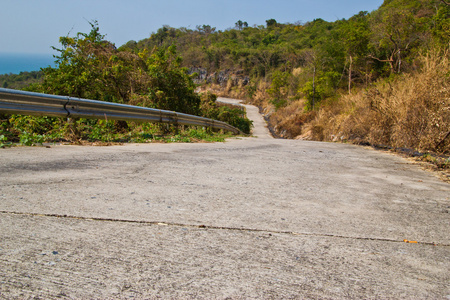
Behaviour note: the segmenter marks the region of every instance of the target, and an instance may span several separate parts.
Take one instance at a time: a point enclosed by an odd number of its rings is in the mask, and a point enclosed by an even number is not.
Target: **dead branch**
[[[385,60],[380,59],[372,55],[368,55],[368,57],[376,60],[380,62],[394,62],[394,60],[392,58]]]

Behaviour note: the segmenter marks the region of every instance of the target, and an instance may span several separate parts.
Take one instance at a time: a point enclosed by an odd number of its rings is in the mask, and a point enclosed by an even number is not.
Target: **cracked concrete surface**
[[[105,147],[57,146],[51,148],[31,147],[0,149],[0,298],[204,298],[274,298],[341,299],[358,298],[395,299],[399,298],[440,299],[450,298],[449,279],[449,234],[450,186],[399,157],[351,145],[272,139],[255,107],[247,106],[248,116],[255,120],[255,137],[232,139],[224,143],[204,144],[146,144]]]

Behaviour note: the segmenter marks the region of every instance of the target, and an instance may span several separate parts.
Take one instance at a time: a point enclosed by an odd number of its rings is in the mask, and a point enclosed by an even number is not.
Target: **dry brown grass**
[[[303,109],[305,105],[304,100],[296,100],[298,101],[291,102],[288,106],[280,108],[276,112],[271,114],[269,120],[270,124],[273,125],[273,129],[278,136],[285,138],[294,138],[303,134],[304,125],[313,120],[315,116],[315,112],[305,113]]]
[[[228,81],[227,85],[223,86],[218,84],[210,84],[207,86],[202,87],[201,91],[209,91],[215,94],[219,97],[224,97],[236,99],[242,99],[242,100],[246,99],[246,92],[245,88],[241,86],[237,86],[233,85],[232,81]]]
[[[435,52],[419,57],[422,67],[420,71],[412,74],[407,74],[390,81],[379,82],[367,91],[361,91],[356,94],[344,96],[337,102],[323,107],[310,126],[323,128],[323,140],[348,140],[376,145],[385,145],[400,148],[409,148],[421,151],[433,151],[443,153],[450,153],[450,84],[449,51],[444,52]]]
[[[337,100],[331,100],[323,105],[318,111],[311,113],[304,113],[304,99],[291,102],[285,107],[275,110],[266,91],[269,87],[268,83],[261,79],[252,98],[251,103],[259,107],[261,111],[269,120],[276,133],[287,138],[299,138],[330,141],[348,141],[376,145],[383,145],[396,148],[407,148],[425,152],[429,151],[450,154],[450,76],[449,51],[433,51],[418,57],[416,65],[420,66],[416,72],[402,75],[390,80],[382,80],[366,90],[360,90],[350,95],[344,94]],[[215,93],[222,96],[245,99],[247,95],[244,88],[229,85],[225,88],[213,85],[209,88]]]

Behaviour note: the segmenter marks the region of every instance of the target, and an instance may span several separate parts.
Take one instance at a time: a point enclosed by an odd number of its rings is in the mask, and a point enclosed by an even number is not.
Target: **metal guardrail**
[[[187,114],[164,110],[136,106],[93,100],[77,98],[66,96],[60,96],[0,88],[0,113],[11,114],[20,114],[40,116],[68,117],[79,118],[88,118],[112,120],[119,120],[141,122],[166,123],[170,123],[182,125],[190,125],[215,128],[227,130],[237,134],[241,133],[240,130],[224,122]]]

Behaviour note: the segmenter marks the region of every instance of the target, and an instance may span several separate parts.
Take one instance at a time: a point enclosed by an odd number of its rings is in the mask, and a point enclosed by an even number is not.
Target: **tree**
[[[208,35],[215,32],[216,28],[217,27],[212,27],[209,25],[201,25],[203,26],[197,25],[196,27],[198,32]]]
[[[277,26],[278,23],[277,22],[275,19],[268,19],[270,20],[266,20],[266,24],[267,28],[269,28]]]
[[[288,72],[275,71],[272,75],[272,81],[270,87],[267,92],[271,97],[271,103],[275,105],[276,108],[279,108],[283,106],[287,103],[287,96],[289,79],[292,75]]]
[[[369,57],[380,62],[387,62],[389,65],[390,73],[400,73],[403,68],[404,57],[416,46],[427,39],[427,35],[425,18],[418,14],[421,10],[427,8],[424,6],[427,1],[417,0],[394,0],[389,2],[385,2],[379,10],[375,12],[371,18],[372,42],[372,52]]]
[[[447,47],[450,39],[450,3],[444,3],[447,5],[441,5],[438,9],[433,19],[434,25],[432,29],[432,32],[435,40],[438,45],[443,47]]]
[[[156,33],[152,35],[152,38],[156,40],[159,46],[163,46],[162,45],[164,41],[168,36],[169,26],[163,26],[163,27],[158,29]]]
[[[343,22],[338,29],[339,31],[340,40],[343,42],[343,46],[348,57],[348,92],[351,93],[351,86],[353,78],[354,65],[358,66],[359,60],[364,60],[366,55],[370,37],[370,33],[368,21],[368,12],[360,12],[359,14],[354,16],[347,21]]]
[[[239,29],[237,30],[243,30],[241,29],[246,28],[248,27],[248,23],[246,22],[244,22],[240,20],[238,20],[235,24],[235,28]]]
[[[60,37],[61,49],[53,47],[53,49],[59,52],[59,56],[55,56],[56,60],[56,68],[49,67],[44,69],[44,74],[43,91],[47,93],[57,94],[87,98],[96,99],[100,98],[95,88],[102,72],[98,69],[99,61],[99,55],[113,50],[113,45],[103,40],[104,36],[100,34],[98,25],[96,21],[90,23],[91,29],[90,34],[78,33],[76,37]]]
[[[199,114],[199,97],[195,92],[195,85],[187,73],[187,69],[181,67],[181,58],[177,55],[175,46],[171,46],[166,49],[162,48],[154,48],[150,53],[146,50],[142,51],[138,55],[130,51],[119,51],[99,33],[97,22],[92,22],[90,34],[78,33],[76,37],[65,37],[59,38],[63,49],[55,49],[61,54],[57,57],[56,68],[44,68],[44,81],[41,88],[43,92],[112,102],[129,103],[131,99],[140,99],[139,102],[133,101],[134,104],[193,114]]]
[[[181,68],[182,59],[177,55],[175,46],[170,46],[167,50],[155,48],[150,55],[142,55],[146,60],[148,71],[149,80],[148,87],[148,96],[154,107],[161,109],[170,110],[198,115],[200,112],[200,98],[195,92],[196,87],[194,83],[187,73],[187,68]]]

